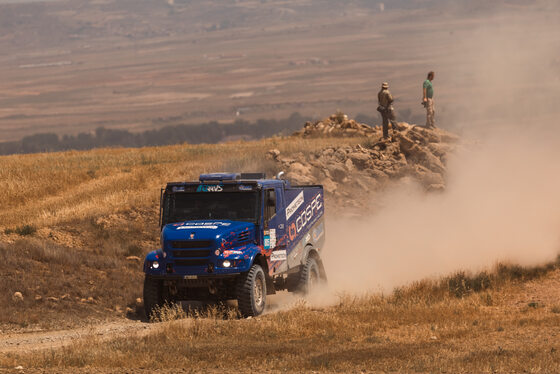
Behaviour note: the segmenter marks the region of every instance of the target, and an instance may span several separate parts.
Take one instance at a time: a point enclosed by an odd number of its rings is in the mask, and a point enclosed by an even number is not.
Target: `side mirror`
[[[283,172],[285,171],[281,171],[276,175],[276,179],[279,180],[283,179],[285,173]]]

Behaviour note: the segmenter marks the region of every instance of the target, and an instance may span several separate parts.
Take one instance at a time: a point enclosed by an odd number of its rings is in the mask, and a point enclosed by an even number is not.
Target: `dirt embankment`
[[[359,200],[354,198],[357,192],[374,195],[391,184],[403,182],[403,178],[412,179],[429,191],[440,191],[446,188],[446,166],[449,154],[453,152],[460,140],[458,136],[438,128],[430,129],[402,122],[395,125],[390,140],[383,140],[381,128],[358,123],[340,114],[334,114],[324,120],[306,124],[302,130],[294,133],[294,137],[365,137],[361,144],[342,146],[332,146],[310,153],[298,153],[291,157],[284,156],[276,148],[269,151],[268,156],[276,162],[282,170],[286,170],[286,177],[294,184],[322,184],[328,196],[332,198],[334,203],[357,208],[363,207]]]

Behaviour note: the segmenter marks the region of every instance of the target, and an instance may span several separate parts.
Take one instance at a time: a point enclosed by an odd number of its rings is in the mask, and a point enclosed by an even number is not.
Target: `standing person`
[[[435,123],[434,118],[435,110],[433,96],[434,90],[433,92],[433,87],[432,82],[434,78],[435,73],[431,70],[428,74],[426,79],[423,84],[423,104],[426,109],[427,113],[426,128],[435,128]]]
[[[383,122],[383,139],[389,139],[388,128],[388,124],[390,120],[391,122],[394,133],[395,128],[394,119],[395,121],[394,109],[391,103],[394,101],[392,96],[388,89],[389,87],[388,82],[383,82],[380,90],[378,94],[378,106],[377,110],[381,113]]]

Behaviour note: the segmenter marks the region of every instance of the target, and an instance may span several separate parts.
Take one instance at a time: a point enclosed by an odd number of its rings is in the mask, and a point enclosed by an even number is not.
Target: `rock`
[[[140,262],[141,261],[140,257],[136,256],[127,256],[126,259],[128,261],[136,262]]]
[[[335,151],[335,150],[331,148],[328,148],[324,150],[323,149],[322,156],[327,157],[332,157],[334,155]]]
[[[397,164],[401,166],[402,167],[404,167],[408,165],[406,158],[406,157],[403,153],[399,153],[398,156],[397,160]]]
[[[304,137],[348,137],[369,136],[377,131],[367,124],[357,123],[354,119],[349,119],[347,115],[341,114],[333,114],[327,118],[314,122],[306,122],[301,130],[295,132],[291,136]]]
[[[142,299],[140,298],[136,298],[135,302],[137,306],[138,306],[142,305]]]
[[[329,194],[333,194],[335,193],[337,189],[337,185],[335,182],[328,178],[326,178],[319,183],[322,185],[323,185],[324,191]]]
[[[427,190],[431,192],[437,192],[437,191],[441,192],[445,190],[445,185],[443,184],[433,184],[428,186]]]
[[[337,149],[334,155],[337,161],[341,162],[345,162],[347,158],[347,155],[344,149],[342,148],[338,148],[340,149]]]
[[[448,143],[455,143],[459,142],[459,136],[441,129],[436,128],[432,131],[436,131],[439,136],[440,136],[441,142]]]
[[[348,158],[344,164],[345,164],[346,169],[350,172],[354,170],[354,165],[351,159]]]
[[[65,300],[70,298],[70,295],[69,294],[65,294],[60,297],[61,300]]]
[[[34,299],[36,300],[34,301],[40,301],[42,300],[42,296],[40,295],[35,295]]]
[[[53,302],[58,302],[59,300],[58,298],[54,297],[50,296],[52,297],[47,297],[47,299],[45,300]]]
[[[18,302],[23,302],[24,298],[21,292],[14,292],[14,294],[12,296],[13,301]]]
[[[15,367],[14,366],[14,370],[18,370],[19,371],[24,370],[24,367],[20,365]]]
[[[358,178],[355,182],[358,187],[359,187],[366,192],[366,193],[370,191],[370,186],[363,180]]]
[[[286,176],[287,178],[297,185],[309,184],[313,184],[314,181],[311,170],[311,166],[302,164],[301,162],[294,162],[290,165],[289,170]]]
[[[267,156],[269,159],[273,159],[275,160],[279,157],[280,153],[281,152],[277,149],[272,149],[267,152]]]
[[[401,135],[397,135],[398,140],[400,144],[400,148],[406,157],[415,161],[421,164],[431,170],[438,173],[445,173],[445,168],[440,159],[424,148],[414,143],[410,138]]]
[[[377,180],[384,180],[388,178],[388,175],[386,174],[382,171],[378,169],[370,169],[368,171],[371,176]]]
[[[445,167],[439,158],[435,156],[429,151],[420,150],[416,153],[420,156],[420,162],[429,169],[437,173],[444,174],[445,172]]]
[[[428,188],[432,185],[445,185],[444,177],[439,173],[435,173],[429,169],[420,165],[416,165],[414,168],[414,172],[416,177],[424,186]]]
[[[365,153],[359,152],[353,152],[348,155],[349,158],[352,162],[359,169],[363,169],[367,167],[371,159],[369,155]]]
[[[299,185],[314,184],[314,180],[308,175],[301,174],[292,172],[291,171],[286,174],[286,178],[291,181],[292,185]]]
[[[95,302],[94,298],[90,296],[90,297],[87,298],[87,302],[90,303],[95,303]]]
[[[342,182],[346,177],[347,173],[345,167],[340,163],[333,163],[329,165],[327,165],[327,169],[334,180],[334,181],[338,182]]]
[[[289,172],[302,175],[308,175],[312,172],[310,167],[299,162],[292,162],[294,163],[290,164],[290,168]]]

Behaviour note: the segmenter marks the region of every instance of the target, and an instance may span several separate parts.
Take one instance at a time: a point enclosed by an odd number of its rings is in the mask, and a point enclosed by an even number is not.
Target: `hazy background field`
[[[219,1],[111,0],[87,1],[69,0],[50,2],[4,4],[0,6],[0,77],[0,141],[15,140],[40,131],[66,135],[92,131],[99,126],[137,131],[178,124],[214,121],[231,122],[238,118],[250,120],[288,117],[293,111],[311,117],[324,117],[338,108],[352,116],[362,113],[375,117],[375,96],[382,81],[390,81],[392,93],[397,97],[396,108],[401,120],[422,123],[421,84],[429,70],[434,70],[439,122],[448,127],[467,126],[454,120],[469,118],[473,109],[470,98],[477,93],[479,77],[469,70],[472,65],[496,57],[478,45],[478,41],[498,36],[514,41],[519,33],[529,32],[537,36],[531,40],[549,45],[551,51],[559,51],[559,35],[543,28],[558,19],[558,4],[553,1],[469,1],[451,2],[439,0],[381,2],[377,1]],[[540,62],[556,72],[548,81],[548,86],[557,84],[560,72],[558,52]],[[510,28],[515,18],[523,23],[518,27]],[[532,45],[517,44],[521,51]]]

